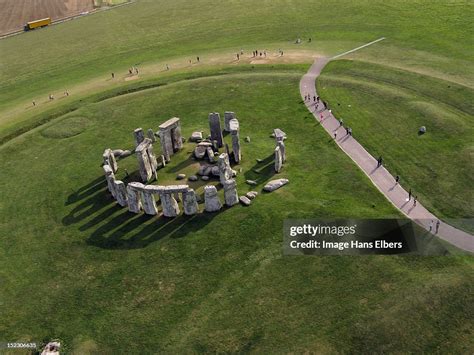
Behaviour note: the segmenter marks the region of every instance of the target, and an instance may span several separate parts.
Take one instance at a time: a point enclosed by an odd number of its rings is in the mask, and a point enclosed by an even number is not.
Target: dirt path
[[[430,231],[430,224],[433,223],[432,229],[434,234],[436,227],[437,217],[431,213],[419,202],[414,207],[413,198],[408,202],[408,192],[403,189],[400,185],[395,183],[395,178],[382,166],[377,169],[377,160],[367,152],[361,144],[351,136],[346,134],[345,128],[341,127],[339,121],[334,117],[330,111],[324,109],[322,104],[316,106],[313,101],[313,96],[318,96],[316,90],[315,82],[324,67],[332,58],[317,58],[314,63],[300,81],[300,93],[303,98],[309,94],[312,100],[306,100],[305,104],[314,117],[319,121],[322,113],[323,117],[321,125],[333,139],[336,131],[337,135],[336,143],[359,167],[369,178],[372,182],[396,208],[409,218],[427,230]],[[437,236],[461,249],[474,253],[474,236],[453,227],[446,223],[441,222]]]

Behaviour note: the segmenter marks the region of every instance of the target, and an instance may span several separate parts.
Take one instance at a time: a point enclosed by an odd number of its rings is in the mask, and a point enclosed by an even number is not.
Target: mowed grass
[[[381,52],[368,50],[359,54],[367,59],[428,71],[458,80],[474,79],[471,60],[473,53],[470,34],[473,3],[464,1],[436,1],[420,0],[414,1],[396,0],[389,3],[381,0],[368,1],[328,0],[313,2],[302,0],[282,0],[262,1],[252,0],[219,2],[210,0],[185,1],[140,0],[131,5],[95,14],[47,28],[0,41],[0,111],[8,111],[19,105],[26,107],[31,104],[31,100],[68,89],[72,91],[77,84],[115,72],[124,74],[131,65],[144,66],[158,62],[162,64],[179,59],[182,63],[200,56],[203,63],[209,63],[217,52],[225,52],[232,61],[236,52],[243,48],[247,54],[256,49],[277,52],[278,48],[286,50],[303,49],[329,55],[337,54],[382,36],[388,37],[386,41],[377,45]],[[298,37],[303,38],[303,45],[293,44]]]
[[[201,352],[365,352],[437,352],[466,353],[472,349],[473,307],[470,296],[474,279],[472,259],[468,257],[282,257],[282,228],[284,218],[341,217],[365,218],[394,217],[400,216],[346,156],[342,154],[301,104],[297,86],[302,73],[276,71],[272,73],[237,74],[184,81],[95,103],[88,103],[76,111],[20,137],[0,148],[0,180],[2,185],[0,257],[2,314],[1,339],[41,341],[59,337],[65,351],[110,353]],[[234,110],[240,118],[242,137],[251,136],[251,143],[243,143],[243,162],[237,180],[240,194],[250,189],[244,182],[247,177],[259,180],[258,191],[273,174],[271,166],[257,164],[256,158],[266,158],[273,152],[274,140],[268,136],[277,126],[288,133],[287,148],[288,160],[279,176],[290,178],[290,183],[276,192],[259,195],[250,207],[235,206],[218,213],[168,219],[131,214],[116,205],[106,191],[101,165],[101,155],[104,148],[133,148],[133,128],[155,128],[171,116],[181,117],[185,137],[195,130],[208,131],[207,112]],[[180,171],[189,172],[194,161],[188,159],[191,148],[188,143],[165,169],[159,170],[159,182],[170,183]],[[67,138],[51,137],[44,133],[53,130],[67,132],[74,117],[84,117],[90,122],[81,133]],[[134,156],[119,161],[121,178],[125,168],[135,175]]]
[[[474,164],[473,160],[474,148],[474,90],[463,86],[418,74],[393,69],[383,66],[354,61],[340,60],[329,63],[317,83],[318,91],[323,99],[328,101],[336,117],[343,119],[345,124],[353,128],[353,134],[368,151],[375,157],[382,155],[385,167],[394,175],[400,175],[402,184],[407,190],[411,187],[419,199],[429,210],[455,225],[474,231],[474,226],[463,220],[474,217],[474,195],[472,187],[474,183]],[[419,135],[418,131],[421,126],[426,126],[427,134]]]

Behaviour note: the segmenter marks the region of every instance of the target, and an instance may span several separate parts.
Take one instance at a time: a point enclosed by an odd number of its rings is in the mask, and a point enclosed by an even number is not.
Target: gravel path
[[[307,107],[319,123],[323,114],[322,126],[333,139],[336,131],[337,135],[336,143],[359,167],[369,178],[372,182],[385,196],[389,201],[405,215],[427,230],[430,231],[430,224],[433,223],[433,234],[435,231],[438,218],[431,213],[419,202],[414,207],[413,198],[408,202],[408,192],[403,189],[400,185],[395,183],[395,178],[382,166],[377,168],[377,160],[367,152],[361,144],[351,136],[347,135],[344,127],[340,127],[339,121],[334,117],[330,111],[324,109],[322,103],[316,107],[313,101],[313,96],[318,96],[316,91],[315,82],[324,67],[331,59],[329,58],[318,58],[300,81],[300,91],[302,98],[309,94],[312,99],[304,101]],[[474,253],[474,236],[455,228],[448,224],[441,221],[437,236],[461,249]]]

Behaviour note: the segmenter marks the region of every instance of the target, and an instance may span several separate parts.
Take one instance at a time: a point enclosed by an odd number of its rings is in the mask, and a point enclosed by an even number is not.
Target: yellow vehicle
[[[51,22],[51,18],[47,17],[49,18],[40,19],[40,20],[31,21],[26,24],[24,28],[25,31],[28,31],[36,28],[43,27],[50,25],[52,21]]]

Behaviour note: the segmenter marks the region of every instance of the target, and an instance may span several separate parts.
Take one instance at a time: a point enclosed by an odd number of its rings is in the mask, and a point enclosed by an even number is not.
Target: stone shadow
[[[62,220],[62,224],[66,226],[77,223],[83,220],[96,213],[103,208],[108,205],[116,202],[109,194],[105,186],[105,182],[102,184],[100,184],[100,189],[93,191],[96,193],[87,198],[83,195],[83,200],[74,207]]]
[[[210,213],[203,212],[192,216],[187,216],[182,214],[174,218],[167,218],[162,215],[158,216],[150,216],[143,214],[133,214],[124,208],[123,212],[95,230],[86,241],[87,244],[105,249],[114,249],[118,250],[131,249],[138,249],[146,247],[150,244],[167,237],[172,238],[181,238],[187,236],[189,232],[194,232],[203,228],[216,216],[226,210],[224,207],[220,212]]]
[[[69,195],[65,204],[66,206],[75,203],[96,192],[106,186],[105,178],[103,177],[98,177],[91,182],[83,186],[75,191],[70,195]]]
[[[257,182],[257,184],[261,184],[271,179],[276,173],[274,169],[274,154],[272,153],[267,157],[260,162],[258,162],[250,169],[245,172],[244,176],[246,180],[253,180]]]

